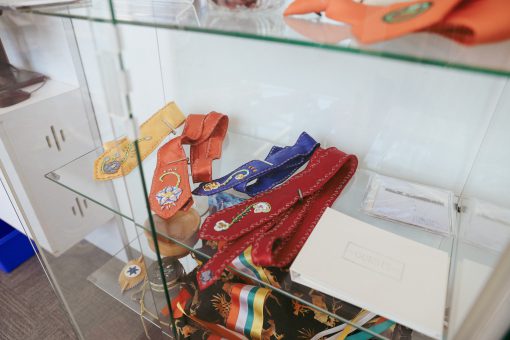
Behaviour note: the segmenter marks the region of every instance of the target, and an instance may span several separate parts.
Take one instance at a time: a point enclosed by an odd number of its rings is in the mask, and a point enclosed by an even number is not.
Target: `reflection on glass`
[[[265,12],[261,13],[255,12],[239,12],[223,10],[215,8],[212,8],[205,12],[202,22],[204,27],[225,31],[236,32],[242,32],[260,35],[281,35],[285,28],[285,26],[281,18],[281,14],[277,12]]]

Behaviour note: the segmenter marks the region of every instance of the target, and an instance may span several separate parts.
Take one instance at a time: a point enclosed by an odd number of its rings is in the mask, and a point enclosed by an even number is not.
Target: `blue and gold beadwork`
[[[244,179],[245,178],[250,174],[250,169],[252,173],[256,172],[257,170],[256,168],[252,166],[248,166],[248,169],[241,169],[233,173],[227,178],[222,182],[215,181],[208,183],[203,186],[203,190],[206,191],[210,191],[215,190],[221,187],[226,185],[233,179],[239,180],[239,181]]]

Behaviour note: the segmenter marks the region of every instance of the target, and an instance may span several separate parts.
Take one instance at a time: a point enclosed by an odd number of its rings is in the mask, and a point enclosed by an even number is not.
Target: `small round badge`
[[[141,266],[136,265],[132,264],[134,265],[126,266],[126,267],[124,271],[124,275],[129,278],[133,278],[138,276],[140,275],[142,271],[140,267]]]
[[[143,257],[142,256],[138,258],[130,260],[121,270],[119,276],[118,281],[122,292],[136,286],[143,281],[144,281],[146,274],[145,266]]]

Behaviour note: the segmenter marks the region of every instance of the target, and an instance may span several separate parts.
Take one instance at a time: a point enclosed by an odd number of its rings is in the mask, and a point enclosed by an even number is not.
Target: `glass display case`
[[[488,339],[501,337],[507,326],[503,321],[508,314],[508,245],[510,238],[510,156],[508,130],[510,126],[510,40],[469,46],[426,30],[366,45],[352,28],[317,13],[286,17],[282,14],[291,1],[262,1],[257,9],[230,8],[229,1],[93,0],[68,4],[4,10],[0,18],[2,42],[13,68],[38,72],[48,78],[40,84],[22,88],[31,98],[0,110],[2,177],[12,196],[24,231],[35,239],[42,262],[80,338],[87,339],[373,339],[468,339],[475,331],[466,332],[475,320]],[[336,239],[316,255],[311,265],[332,276],[331,282],[302,282],[291,265],[301,249],[318,240],[318,229],[327,206],[391,239],[409,244],[409,248],[394,246],[389,256],[364,245],[348,253],[350,234],[327,233]],[[426,272],[429,280],[405,286],[407,272]],[[346,283],[353,281],[377,294],[353,296]],[[338,261],[343,258],[370,272],[365,278]],[[441,259],[417,257],[410,249],[420,248]],[[431,307],[427,300],[439,300],[440,312],[428,316]],[[501,305],[485,307],[494,296],[500,296]],[[392,248],[382,235],[381,246]]]

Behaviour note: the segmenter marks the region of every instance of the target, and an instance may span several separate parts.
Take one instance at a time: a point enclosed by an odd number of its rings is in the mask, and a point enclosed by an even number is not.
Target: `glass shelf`
[[[351,35],[349,27],[314,14],[296,17],[284,18],[282,14],[285,7],[271,11],[241,13],[212,8],[203,0],[197,0],[193,5],[182,1],[148,0],[114,0],[110,3],[106,0],[92,0],[64,6],[39,7],[30,9],[33,13],[67,18],[91,20],[97,22],[112,23],[172,29],[230,36],[312,47],[347,53],[357,54],[456,69],[505,77],[510,76],[510,41],[471,47],[464,46],[443,37],[429,33],[417,33],[389,41],[370,45],[362,45]]]
[[[89,275],[86,279],[114,299],[122,304],[144,319],[143,323],[147,322],[161,330],[163,339],[174,339],[170,326],[170,320],[161,315],[161,311],[166,305],[166,300],[163,292],[158,292],[146,287],[144,297],[144,305],[145,309],[142,313],[140,302],[138,300],[141,296],[142,283],[124,292],[121,291],[118,281],[119,274],[128,261],[128,260],[135,259],[143,255],[146,268],[148,268],[156,261],[156,255],[150,249],[147,239],[140,232],[128,245],[121,249],[100,267]],[[190,255],[179,260],[186,272],[190,272],[196,267],[196,263]],[[194,327],[199,327],[199,325],[194,324]]]
[[[109,181],[95,181],[92,177],[94,160],[103,152],[102,148],[93,150],[58,169],[48,173],[46,177],[51,180],[133,222],[142,229],[147,218],[146,202],[143,193],[140,178],[140,172],[136,169],[126,176]],[[386,230],[435,248],[451,252],[453,237],[432,233],[423,229],[370,216],[364,213],[361,208],[368,182],[373,172],[359,167],[356,173],[337,201],[333,204],[333,208],[348,215]],[[213,162],[213,172],[215,179],[224,176],[240,165],[254,159],[263,159],[275,143],[233,132],[228,132],[223,146],[222,159]],[[131,203],[127,209],[113,205],[110,196],[97,196],[99,187],[114,184],[115,188],[124,183],[128,189],[139,189],[134,196],[135,191],[129,190]],[[142,163],[145,182],[150,187],[157,159],[154,151]],[[207,197],[193,196],[195,203],[194,207],[204,218],[207,213],[208,207]],[[81,178],[77,169],[90,168],[91,178]],[[198,185],[192,184],[192,189]],[[247,153],[246,150],[254,150]]]
[[[126,176],[110,181],[95,181],[92,177],[94,160],[102,153],[102,149],[96,149],[71,162],[66,165],[47,174],[47,178],[55,182],[135,223],[138,228],[145,230],[144,225],[147,215],[145,198],[142,190],[139,171],[135,170]],[[334,204],[333,208],[385,230],[447,252],[451,258],[454,242],[454,236],[438,234],[404,224],[373,217],[366,214],[362,211],[361,206],[369,180],[373,172],[365,169],[358,169],[354,177]],[[213,171],[216,178],[224,175],[241,164],[253,159],[263,159],[274,143],[236,133],[229,132],[225,140],[221,159],[213,163]],[[290,298],[295,299],[330,316],[348,322],[343,317],[317,306],[311,299],[305,300],[303,292],[310,289],[291,282],[289,274],[284,274],[277,282],[269,285],[250,275],[249,279],[268,286],[272,289]],[[111,204],[110,197],[96,197],[98,186],[111,185],[115,187],[123,183],[130,188],[138,188],[138,191],[128,190],[138,195],[130,194],[130,202],[129,209],[124,210]],[[156,151],[143,160],[142,166],[146,183],[151,183],[156,161]],[[207,253],[202,251],[202,244],[200,240],[195,246],[190,247],[166,235],[160,235],[177,243],[193,252],[196,258],[206,260],[211,256]],[[207,216],[209,207],[207,198],[201,197],[194,197],[195,203],[194,207],[201,215],[204,220]],[[90,168],[90,179],[77,177],[77,168]],[[249,275],[233,270],[245,277]],[[152,253],[148,248],[143,254]],[[118,268],[122,264],[116,261]],[[147,240],[141,235],[140,239]]]
[[[129,245],[122,249],[102,266],[87,277],[87,280],[106,293],[136,313],[141,316],[140,303],[136,301],[132,297],[134,291],[139,289],[136,287],[123,293],[121,292],[118,281],[118,276],[129,259],[137,258],[142,254],[140,244],[136,238]],[[154,300],[156,296],[148,292],[144,298],[144,304],[149,313],[144,313],[143,317],[146,321],[151,323],[156,327],[161,328],[159,320],[153,316],[159,315],[155,309],[156,304]],[[146,257],[145,260],[146,265],[150,265],[154,260]],[[164,297],[161,297],[161,301],[164,301]],[[167,336],[171,337],[165,332]]]
[[[145,264],[148,268],[152,263],[156,261],[155,254],[150,250],[147,239],[141,233],[125,247],[120,250],[114,255],[103,265],[87,277],[88,280],[111,297],[142,317],[146,322],[150,322],[154,326],[162,329],[162,334],[168,338],[172,338],[168,320],[162,320],[164,319],[156,309],[162,309],[165,305],[165,298],[163,294],[151,290],[147,288],[144,297],[145,312],[141,314],[140,303],[133,298],[134,293],[139,295],[140,285],[123,293],[120,290],[118,282],[118,275],[129,259],[137,258],[143,254]],[[290,276],[279,276],[275,285],[281,285],[279,289],[271,285],[272,289],[283,293],[287,296],[299,301],[305,305],[313,307],[319,312],[326,312],[318,306],[314,305],[307,293],[311,290],[304,286],[290,282]],[[194,256],[186,256],[180,260],[186,273],[191,275],[196,263],[193,257],[198,259],[208,257],[198,249],[188,248],[193,250]],[[341,314],[337,315],[326,311],[327,315],[332,318],[336,318],[342,320],[342,316],[355,316],[361,309],[354,306],[338,300],[336,306],[341,306]],[[413,339],[427,340],[429,338],[421,334],[414,332]],[[185,285],[188,281],[184,279],[178,282]],[[170,290],[172,297],[178,290]],[[242,275],[244,274],[233,269],[237,273]],[[328,295],[326,299],[332,299]],[[201,245],[200,241],[197,246]]]

